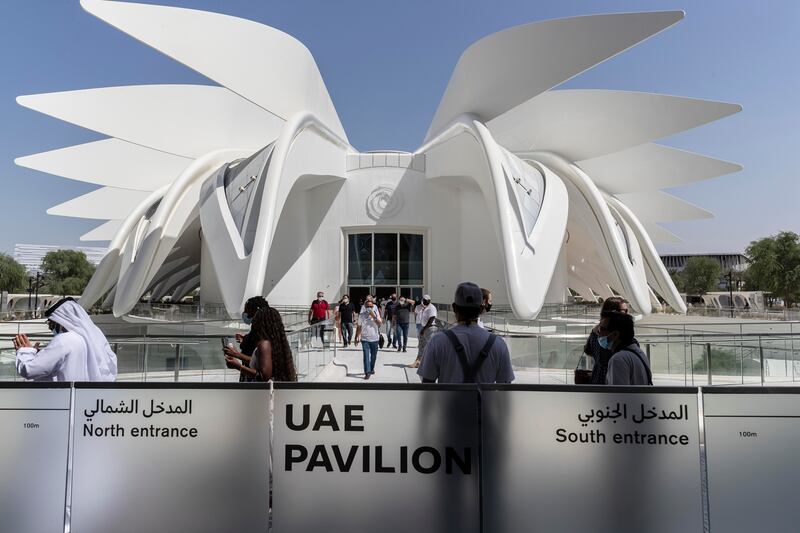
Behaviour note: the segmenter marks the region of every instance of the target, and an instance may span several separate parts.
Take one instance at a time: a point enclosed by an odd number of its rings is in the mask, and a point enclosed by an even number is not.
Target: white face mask
[[[403,305],[406,303],[406,300],[402,298],[399,301],[400,304]]]

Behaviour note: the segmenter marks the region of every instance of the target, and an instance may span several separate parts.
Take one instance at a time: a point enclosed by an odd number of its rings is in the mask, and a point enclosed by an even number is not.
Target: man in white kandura
[[[91,320],[86,311],[71,298],[64,298],[49,308],[45,313],[49,329],[54,333],[54,337],[45,348],[39,349],[38,342],[34,347],[24,333],[15,336],[14,343],[16,350],[16,365],[18,373],[24,378],[39,381],[115,381],[117,373],[117,356],[111,349],[105,336]]]

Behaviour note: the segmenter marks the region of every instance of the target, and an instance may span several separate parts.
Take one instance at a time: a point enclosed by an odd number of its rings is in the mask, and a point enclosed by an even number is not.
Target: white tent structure
[[[423,144],[416,152],[359,152],[350,145],[315,62],[305,45],[272,27],[226,15],[179,8],[101,0],[81,0],[86,11],[217,82],[219,86],[153,85],[102,88],[18,97],[20,105],[107,135],[109,139],[18,158],[16,164],[103,187],[50,209],[50,214],[103,220],[85,239],[110,239],[109,250],[80,301],[85,307],[101,302],[123,316],[144,296],[177,300],[199,286],[202,301],[223,304],[232,317],[238,315],[247,297],[264,294],[272,303],[305,304],[319,288],[332,295],[369,290],[431,294],[436,301],[448,302],[458,282],[469,279],[492,289],[497,302],[509,304],[518,317],[533,318],[546,302],[563,302],[570,288],[589,300],[621,293],[639,313],[650,313],[656,293],[678,311],[686,308],[656,252],[654,242],[676,238],[657,223],[709,217],[706,211],[659,190],[736,171],[740,166],[653,143],[657,139],[740,112],[739,105],[655,94],[600,90],[552,90],[559,84],[681,21],[683,12],[633,13],[579,17],[525,24],[486,37],[470,46],[459,59]]]

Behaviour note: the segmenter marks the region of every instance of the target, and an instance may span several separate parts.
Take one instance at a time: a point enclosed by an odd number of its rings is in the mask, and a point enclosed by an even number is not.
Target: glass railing
[[[664,321],[637,323],[636,338],[649,358],[656,385],[769,385],[792,384],[800,379],[800,322],[766,320],[726,321],[727,320],[675,323]],[[548,319],[520,320],[507,313],[491,313],[482,316],[483,324],[503,338],[509,347],[518,382],[529,383],[570,384],[574,382],[574,370],[580,363],[586,341],[600,314],[563,317],[555,316]],[[439,318],[447,325],[456,321],[450,310],[439,311]]]
[[[165,334],[152,333],[148,327],[141,333],[107,334],[107,338],[118,358],[118,381],[166,381],[217,382],[238,381],[240,372],[226,368],[222,352],[223,345],[234,342],[235,329],[215,334],[201,334],[192,332],[188,325],[184,332]],[[305,324],[286,325],[287,334],[299,380],[307,382],[315,380],[336,355],[337,347],[331,340],[334,336],[332,323],[328,321],[312,326]],[[22,380],[16,373],[13,334],[2,334],[0,338],[0,381],[15,381]],[[30,342],[46,344],[53,338],[45,333],[29,333]],[[318,327],[324,328],[324,344],[318,337]]]
[[[677,334],[649,334],[637,332],[636,338],[642,349],[648,355],[655,385],[763,385],[795,383],[800,376],[800,335],[770,334],[748,334],[736,335],[708,333],[683,335]],[[524,382],[547,383],[573,383],[575,369],[580,363],[588,333],[521,334],[494,331],[508,343],[517,377]]]

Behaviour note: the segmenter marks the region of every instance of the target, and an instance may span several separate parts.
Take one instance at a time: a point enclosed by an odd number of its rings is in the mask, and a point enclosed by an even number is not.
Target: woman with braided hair
[[[243,322],[250,327],[250,331],[246,334],[236,333],[235,338],[239,345],[239,350],[236,350],[231,344],[223,349],[224,355],[233,357],[244,363],[245,368],[249,365],[250,359],[255,349],[259,338],[253,331],[252,325],[253,319],[257,312],[261,309],[269,307],[268,301],[261,296],[256,296],[248,299],[245,303],[241,317]],[[253,381],[250,376],[246,371],[240,371],[239,382]],[[225,365],[232,369],[238,369],[238,366],[229,363]]]
[[[253,318],[252,327],[252,332],[258,341],[247,366],[242,365],[238,357],[226,355],[226,362],[231,366],[240,370],[252,381],[298,381],[290,347],[280,314],[275,308],[267,307],[258,310]]]

